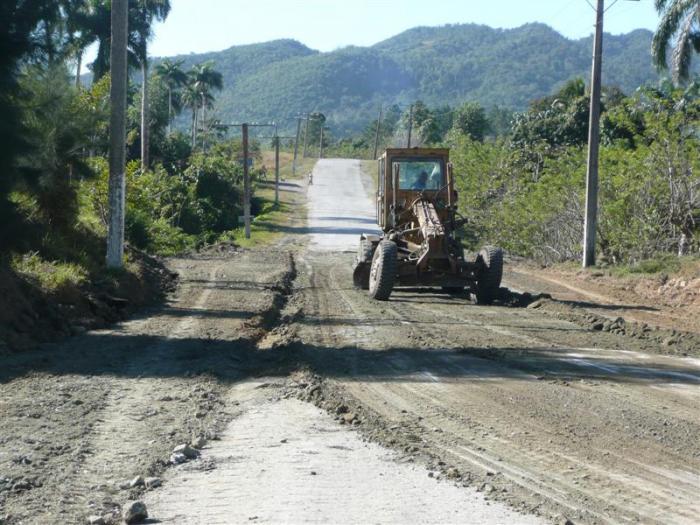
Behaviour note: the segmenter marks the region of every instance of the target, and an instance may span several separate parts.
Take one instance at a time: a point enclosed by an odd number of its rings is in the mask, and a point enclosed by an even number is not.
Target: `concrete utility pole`
[[[376,130],[375,134],[374,151],[373,155],[372,160],[376,160],[377,158],[380,129],[381,127],[382,111],[382,107],[380,104],[380,107],[377,122]]]
[[[296,169],[298,153],[299,140],[300,136],[301,124],[301,117],[297,117],[297,128],[295,141],[294,146],[294,152],[292,168],[292,173],[294,177],[296,174]]]
[[[323,149],[324,131],[324,127],[322,124],[321,128],[320,133],[319,156],[319,160],[323,158]]]
[[[110,69],[111,76],[110,97],[111,106],[110,119],[109,178],[109,217],[106,260],[107,268],[123,268],[124,240],[126,131],[127,74],[128,0],[112,0],[111,9],[111,36]]]
[[[599,162],[601,83],[603,32],[603,24],[605,9],[604,0],[597,0],[591,81],[587,168],[586,187],[586,205],[584,227],[584,232],[582,266],[585,268],[595,265],[595,245],[598,205],[598,174]],[[618,1],[614,0],[610,7]]]
[[[602,53],[604,0],[597,0],[596,19],[591,80],[590,105],[588,147],[586,187],[586,205],[584,229],[583,254],[582,266],[586,268],[595,264],[595,240],[597,220],[598,192],[599,145],[600,135],[600,107],[601,85]]]
[[[249,154],[248,147],[248,124],[243,122],[242,127],[243,166],[244,184],[244,216],[245,238],[249,239],[251,235],[251,220],[250,213],[251,209],[250,202],[250,183],[248,163],[248,158]]]
[[[302,158],[306,158],[307,156],[307,147],[308,129],[310,117],[311,116],[307,113],[305,118],[304,137],[303,151]]]
[[[409,110],[409,117],[408,134],[407,147],[410,148],[411,146],[412,129],[413,117],[413,104],[411,104]]]

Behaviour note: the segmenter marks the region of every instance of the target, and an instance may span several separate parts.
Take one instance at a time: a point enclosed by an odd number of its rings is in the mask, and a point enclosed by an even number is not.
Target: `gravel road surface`
[[[162,307],[148,309],[126,322],[7,359],[0,368],[0,523],[86,523],[89,516],[117,524],[128,501],[145,501],[151,519],[167,523],[381,522],[458,523],[697,523],[700,510],[700,359],[651,349],[654,340],[629,336],[629,331],[595,330],[541,304],[477,306],[467,296],[447,295],[435,289],[398,289],[388,302],[375,302],[351,284],[351,266],[361,231],[374,231],[372,185],[357,161],[326,159],[317,164],[305,209],[296,208],[283,239],[274,246],[244,250],[225,246],[167,261],[179,275],[179,288]],[[524,292],[541,285],[506,269],[505,284]]]

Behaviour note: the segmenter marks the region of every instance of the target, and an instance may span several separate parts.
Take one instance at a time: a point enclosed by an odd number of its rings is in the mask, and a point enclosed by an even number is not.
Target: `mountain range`
[[[488,108],[496,106],[517,110],[525,109],[530,101],[550,94],[569,79],[576,77],[588,78],[590,73],[592,38],[568,39],[545,24],[531,23],[512,29],[497,29],[482,25],[466,24],[413,28],[369,47],[347,47],[329,52],[318,52],[294,40],[281,40],[232,47],[222,51],[173,57],[184,60],[186,68],[195,63],[211,60],[223,75],[225,88],[217,97],[217,111],[223,121],[277,121],[288,131],[294,128],[294,117],[301,113],[320,111],[326,115],[328,124],[335,136],[347,135],[360,129],[375,117],[380,104],[406,104],[419,99],[430,105],[455,105],[464,101],[477,101]],[[658,77],[650,58],[651,31],[639,29],[623,35],[604,34],[603,84],[616,86],[628,93],[645,83],[657,81]]]

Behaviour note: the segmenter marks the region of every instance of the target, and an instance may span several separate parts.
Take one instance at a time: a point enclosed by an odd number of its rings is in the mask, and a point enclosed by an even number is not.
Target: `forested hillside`
[[[485,26],[468,24],[414,28],[368,48],[348,47],[328,53],[316,52],[293,40],[281,40],[259,44],[233,47],[225,51],[177,57],[185,60],[185,66],[211,60],[224,77],[225,88],[218,100],[218,113],[225,119],[278,119],[309,111],[320,111],[327,115],[329,124],[337,137],[357,131],[376,112],[379,104],[406,103],[420,98],[430,105],[454,104],[472,99],[487,107],[497,106],[521,110],[532,100],[551,94],[572,77],[587,76],[590,68],[591,39],[569,40],[544,24],[528,24],[515,29],[495,29]],[[624,35],[605,35],[604,84],[617,86],[627,93],[657,78],[649,53],[652,34],[644,29]],[[285,124],[291,129],[291,120]]]

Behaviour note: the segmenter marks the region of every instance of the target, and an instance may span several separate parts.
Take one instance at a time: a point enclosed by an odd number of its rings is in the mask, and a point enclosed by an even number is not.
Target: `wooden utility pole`
[[[321,128],[320,133],[319,156],[319,160],[323,158],[323,151],[324,131],[324,127],[322,124]]]
[[[110,268],[123,268],[124,242],[125,188],[126,132],[127,73],[128,0],[112,0],[111,9],[111,36],[110,69],[111,76],[110,97],[111,108],[110,115],[109,181],[109,218],[107,242],[106,264]]]
[[[307,156],[307,142],[308,136],[309,118],[309,114],[307,113],[305,118],[304,137],[303,151],[302,158],[306,158]]]
[[[411,104],[409,110],[409,117],[408,134],[407,147],[410,148],[411,146],[412,129],[413,117],[413,104]]]
[[[279,204],[279,193],[280,171],[280,161],[279,157],[280,139],[276,131],[275,134],[274,142],[275,150],[275,204]]]
[[[372,160],[376,160],[378,151],[379,137],[381,125],[382,113],[382,106],[380,106],[375,134],[374,149]]]
[[[296,174],[296,169],[298,153],[299,140],[300,136],[301,124],[301,117],[297,117],[297,128],[295,141],[294,146],[294,154],[293,158],[292,173],[294,177]]]
[[[585,214],[582,267],[586,268],[595,264],[595,240],[597,220],[598,196],[599,141],[600,137],[600,108],[603,28],[604,0],[597,0],[596,19],[591,80],[589,126],[586,189],[586,207]]]
[[[243,122],[242,127],[243,166],[244,184],[244,216],[245,238],[249,239],[251,235],[251,218],[250,213],[251,209],[250,202],[251,193],[248,163],[248,158],[249,154],[248,147],[248,124]]]

